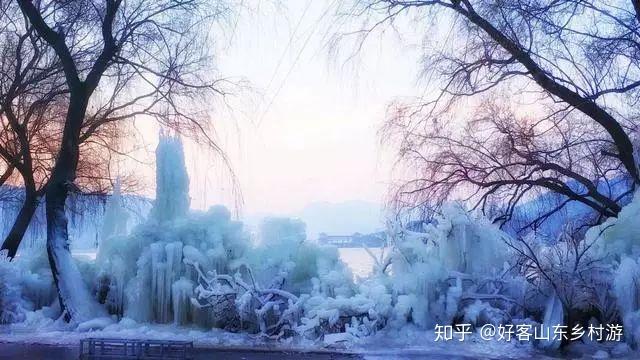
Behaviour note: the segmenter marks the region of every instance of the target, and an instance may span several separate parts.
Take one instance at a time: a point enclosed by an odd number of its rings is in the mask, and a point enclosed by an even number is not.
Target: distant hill
[[[547,192],[531,200],[523,203],[515,208],[511,220],[506,223],[503,227],[504,230],[513,235],[519,234],[521,236],[534,231],[539,239],[546,241],[554,241],[568,222],[573,222],[576,224],[581,224],[594,221],[597,215],[592,208],[577,201],[569,202],[560,210],[545,218],[545,220],[533,228],[529,227],[525,231],[521,231],[522,228],[528,225],[542,214],[551,212],[567,198],[552,192]],[[597,189],[606,195],[610,192],[609,197],[614,198],[620,198],[619,203],[623,205],[627,204],[632,198],[632,194],[627,192],[630,187],[627,179],[611,179],[608,184],[600,184]],[[576,182],[569,182],[568,186],[578,192],[586,191]],[[581,230],[586,231],[587,227]]]
[[[247,226],[255,232],[259,227],[263,219],[274,216],[278,217],[282,216],[301,219],[306,225],[306,230],[307,238],[311,240],[317,240],[320,233],[324,233],[328,235],[351,235],[355,233],[368,234],[383,230],[385,225],[382,214],[382,206],[376,203],[358,200],[352,200],[338,203],[322,202],[316,202],[310,203],[297,212],[272,214],[266,213],[254,213],[246,214],[240,218]]]

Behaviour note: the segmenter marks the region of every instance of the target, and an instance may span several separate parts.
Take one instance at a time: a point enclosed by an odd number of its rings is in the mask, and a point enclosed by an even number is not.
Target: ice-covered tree
[[[390,106],[385,140],[393,132],[397,135],[400,163],[415,172],[403,178],[398,203],[406,207],[419,207],[442,197],[471,196],[482,204],[489,197],[505,207],[507,219],[514,205],[526,201],[537,191],[555,192],[560,196],[559,202],[540,211],[540,219],[571,202],[579,202],[594,209],[600,217],[616,216],[640,180],[634,142],[637,136],[640,65],[637,54],[640,42],[638,1],[582,1],[572,0],[544,1],[435,0],[431,1],[393,0],[353,0],[352,14],[358,17],[358,30],[338,39],[356,39],[358,45],[376,31],[390,27],[402,32],[407,19],[411,27],[406,33],[422,32],[424,39],[420,72],[430,79],[424,96],[398,100]],[[480,116],[474,116],[477,108],[487,103],[487,99],[497,99],[515,109],[514,119],[506,119],[502,110],[494,107]]]
[[[17,188],[2,193],[13,197],[1,199],[14,201],[15,212],[11,218],[5,220],[10,229],[2,243],[2,249],[7,251],[9,258],[14,258],[27,230],[41,224],[43,218],[38,209],[41,204],[55,162],[56,154],[62,138],[66,104],[69,99],[61,62],[55,53],[37,33],[15,2],[1,2],[0,7],[0,20],[4,25],[0,31],[0,52],[2,56],[0,63],[0,160],[0,185],[7,184]],[[122,122],[113,122],[94,133],[92,141],[83,142],[78,162],[74,193],[103,196],[111,189],[113,179],[110,170],[120,156],[128,152],[121,144]],[[128,176],[123,176],[120,184],[129,190],[137,182]],[[118,104],[106,104],[107,109]],[[102,115],[90,112],[90,117]]]

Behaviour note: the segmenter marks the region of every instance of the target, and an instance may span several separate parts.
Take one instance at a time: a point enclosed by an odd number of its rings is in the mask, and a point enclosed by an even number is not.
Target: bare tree
[[[14,171],[20,175],[12,178],[10,183],[22,187],[24,195],[18,199],[22,205],[9,232],[2,245],[2,250],[7,250],[9,259],[14,257],[39,205],[49,179],[61,138],[65,104],[68,98],[61,64],[53,52],[37,35],[34,29],[13,3],[2,4],[1,17],[5,26],[0,30],[2,58],[0,62],[0,119],[2,126],[0,133],[0,157],[7,165],[0,182],[0,186],[8,180]],[[83,144],[85,149],[79,163],[77,183],[82,192],[105,195],[110,186],[110,155],[117,151],[118,130],[112,126],[108,131],[102,131],[94,136],[94,141]],[[126,177],[125,188],[133,184],[130,177]]]
[[[477,114],[461,128],[456,124],[434,124],[428,128],[413,127],[414,122],[407,118],[404,107],[391,117],[386,130],[390,138],[399,140],[399,160],[403,166],[412,169],[409,179],[398,186],[393,196],[397,210],[430,210],[455,195],[472,202],[474,208],[479,208],[485,213],[493,212],[497,216],[494,220],[502,224],[511,220],[518,205],[528,200],[539,200],[545,191],[560,194],[554,200],[538,209],[528,209],[539,212],[524,223],[519,230],[534,228],[561,210],[570,202],[578,202],[591,209],[596,215],[595,221],[617,215],[632,193],[632,182],[618,161],[604,153],[611,145],[611,140],[602,137],[590,120],[577,118],[574,113],[567,116],[554,115],[540,119],[518,116],[506,106],[486,101]]]
[[[409,180],[414,205],[431,197],[434,187],[420,184],[423,180],[440,183],[439,195],[450,193],[464,183],[469,185],[466,190],[473,193],[479,188],[487,194],[496,195],[505,190],[509,208],[529,195],[533,189],[558,192],[567,200],[582,202],[604,216],[615,216],[621,206],[619,199],[601,188],[602,184],[617,177],[629,179],[628,192],[632,192],[640,180],[634,148],[638,116],[637,104],[640,99],[640,25],[637,2],[624,0],[609,2],[594,0],[527,1],[441,0],[408,1],[398,0],[356,1],[357,14],[368,14],[369,24],[357,32],[363,39],[377,28],[393,23],[401,16],[407,14],[426,25],[450,29],[437,46],[425,46],[424,72],[440,82],[440,91],[432,98],[421,98],[414,102],[397,104],[391,113],[390,125],[414,138],[408,142],[421,145],[417,139],[425,135],[434,146],[450,147],[449,158],[441,161],[432,154],[423,160],[428,166],[419,178]],[[440,134],[444,137],[436,140],[434,128],[463,117],[481,95],[491,96],[503,92],[509,94],[511,105],[536,103],[535,109],[523,107],[528,123],[506,125],[500,118],[489,122],[498,136],[507,142],[503,154],[491,137],[473,137],[479,123],[471,124],[464,138]],[[549,128],[560,138],[543,137],[552,142],[545,152],[546,143],[539,143],[543,130],[536,122],[557,123]],[[401,157],[408,158],[412,150],[402,145]],[[426,36],[425,44],[438,42]],[[477,164],[463,156],[473,156]],[[571,139],[563,140],[562,135],[570,135]],[[534,131],[533,137],[522,132]]]
[[[229,11],[224,3],[192,0],[124,1],[120,0],[95,1],[38,1],[18,0],[18,5],[39,36],[53,51],[61,64],[68,93],[60,145],[46,189],[47,249],[61,304],[68,319],[81,320],[91,317],[98,306],[85,287],[69,251],[65,202],[70,191],[75,188],[82,145],[94,137],[97,131],[114,123],[142,114],[150,115],[179,132],[201,137],[218,152],[219,149],[208,135],[208,120],[205,113],[196,106],[198,99],[221,93],[219,82],[212,78],[209,40],[210,24]]]
[[[3,18],[5,25],[2,32],[2,46],[1,77],[2,89],[0,93],[0,115],[3,127],[0,136],[0,155],[9,166],[19,172],[24,190],[24,197],[21,209],[11,230],[2,245],[2,250],[8,250],[8,256],[13,258],[31,220],[38,206],[38,199],[41,195],[47,174],[42,171],[48,167],[46,162],[51,161],[52,153],[43,151],[55,135],[55,130],[50,132],[45,129],[47,121],[55,122],[56,113],[49,110],[66,95],[60,64],[52,60],[52,53],[42,52],[38,49],[44,46],[32,29],[24,26],[26,20],[9,5],[3,7]]]

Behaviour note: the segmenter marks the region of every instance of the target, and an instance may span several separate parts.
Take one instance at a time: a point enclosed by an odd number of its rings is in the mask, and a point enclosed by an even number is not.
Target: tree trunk
[[[89,292],[70,252],[68,232],[68,223],[65,209],[65,205],[69,189],[75,179],[79,153],[79,134],[87,103],[87,98],[75,98],[72,94],[68,112],[60,150],[47,189],[45,198],[46,204],[47,234],[47,252],[54,280],[58,290],[61,308],[65,315],[65,320],[80,322],[99,316],[106,316],[106,312]]]
[[[101,27],[104,43],[104,47],[83,82],[80,78],[80,74],[70,50],[65,41],[65,34],[50,27],[44,19],[36,2],[24,0],[17,1],[22,12],[29,20],[40,37],[50,45],[60,60],[65,76],[69,92],[69,99],[60,148],[46,189],[47,249],[50,265],[59,296],[61,308],[65,314],[65,319],[79,322],[97,316],[105,316],[106,312],[91,295],[84,284],[82,277],[70,253],[65,205],[69,189],[75,180],[79,156],[80,135],[88,103],[100,80],[118,50],[112,32],[113,23],[121,1],[107,1],[106,9]]]
[[[46,200],[47,235],[47,253],[54,280],[57,287],[61,308],[64,312],[66,321],[74,320],[78,323],[104,314],[95,300],[89,292],[70,252],[67,225],[67,219],[65,211],[65,202],[67,195],[66,185],[58,183],[50,186],[51,190],[47,191]]]
[[[25,198],[21,209],[10,231],[4,241],[0,250],[8,250],[8,256],[11,260],[15,257],[21,242],[36,211],[39,203],[38,198],[34,190],[25,189]]]
[[[5,182],[10,178],[13,173],[14,169],[14,166],[12,165],[8,165],[4,172],[0,176],[0,186],[4,185]]]

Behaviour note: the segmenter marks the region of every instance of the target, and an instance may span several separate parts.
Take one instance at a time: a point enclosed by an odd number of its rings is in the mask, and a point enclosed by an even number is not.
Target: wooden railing
[[[193,343],[189,341],[157,340],[121,339],[115,339],[87,338],[80,341],[80,359],[92,360],[109,359],[193,359]]]

